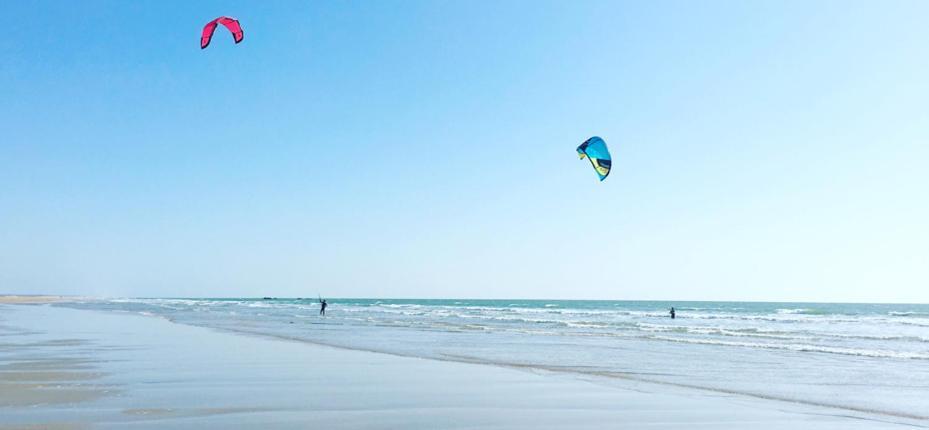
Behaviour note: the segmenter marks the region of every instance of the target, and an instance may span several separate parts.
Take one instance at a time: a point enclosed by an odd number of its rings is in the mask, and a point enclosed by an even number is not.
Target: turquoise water
[[[357,349],[428,358],[536,368],[578,374],[608,382],[635,381],[830,406],[875,414],[929,421],[929,304],[870,304],[517,300],[330,299],[326,317],[320,317],[317,299],[181,298],[93,300],[64,304],[73,307],[138,313],[166,318],[177,322]],[[670,319],[667,309],[674,305],[678,318]]]

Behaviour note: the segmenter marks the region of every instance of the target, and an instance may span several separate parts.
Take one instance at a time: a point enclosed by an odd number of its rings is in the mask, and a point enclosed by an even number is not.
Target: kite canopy
[[[609,175],[611,167],[611,157],[604,140],[599,137],[595,136],[588,139],[576,149],[581,159],[587,157],[590,161],[601,181],[602,181]]]
[[[202,31],[201,42],[201,49],[206,48],[210,43],[215,30],[220,23],[229,30],[232,34],[236,44],[240,43],[244,38],[244,34],[238,20],[228,17],[222,16],[211,21],[205,25]]]

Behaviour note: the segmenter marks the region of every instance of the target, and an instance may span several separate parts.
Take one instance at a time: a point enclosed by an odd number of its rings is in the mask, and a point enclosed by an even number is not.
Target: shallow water
[[[879,304],[600,301],[452,300],[405,300],[331,299],[326,317],[319,317],[316,299],[234,299],[111,299],[64,303],[59,306],[130,312],[163,317],[181,323],[297,339],[337,346],[429,358],[531,367],[567,372],[575,372],[602,378],[626,378],[710,390],[929,420],[929,305]],[[673,305],[678,317],[672,320],[666,311]]]

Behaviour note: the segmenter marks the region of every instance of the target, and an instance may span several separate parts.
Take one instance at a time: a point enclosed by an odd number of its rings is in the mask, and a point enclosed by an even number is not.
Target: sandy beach
[[[572,375],[404,357],[236,334],[172,323],[162,318],[31,305],[0,305],[0,428],[105,428],[413,428],[524,429],[553,428],[739,428],[849,429],[900,428],[921,424],[898,420],[887,420],[826,408],[627,381],[606,382]]]

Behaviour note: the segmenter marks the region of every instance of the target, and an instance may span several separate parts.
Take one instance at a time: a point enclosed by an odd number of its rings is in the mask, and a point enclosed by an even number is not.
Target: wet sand
[[[296,429],[323,427],[331,429],[353,428],[561,429],[597,428],[816,429],[901,429],[917,423],[883,421],[845,411],[628,381],[611,381],[554,373],[402,357],[220,332],[209,329],[175,324],[161,318],[30,305],[0,305],[0,430],[18,428],[85,429],[162,428],[251,428]]]

